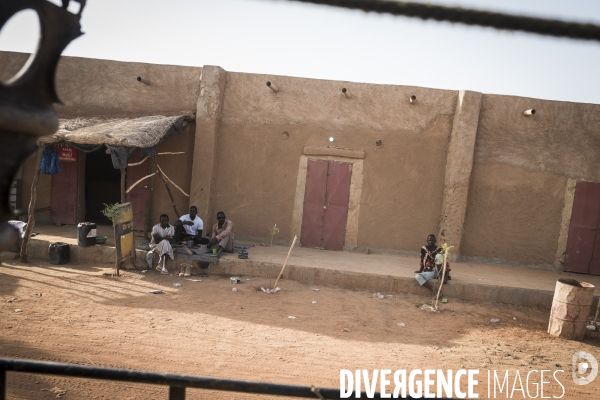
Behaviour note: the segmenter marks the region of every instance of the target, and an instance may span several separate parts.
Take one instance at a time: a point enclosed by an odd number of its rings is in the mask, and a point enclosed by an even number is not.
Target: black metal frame
[[[518,31],[558,37],[565,37],[573,39],[600,41],[600,25],[588,23],[582,23],[531,17],[473,9],[467,9],[459,7],[451,7],[406,1],[372,0],[289,0],[301,2],[374,12],[394,15],[420,18],[424,20],[430,19],[494,28],[499,30]]]
[[[169,386],[169,400],[184,400],[186,396],[186,388],[193,388],[270,395],[278,395],[292,397],[320,399],[340,399],[340,390],[338,389],[276,384],[268,383],[222,379],[184,375],[109,368],[93,367],[63,363],[45,362],[28,360],[0,358],[0,400],[5,400],[7,386],[6,371],[46,374],[82,378],[121,381]],[[360,398],[367,398],[367,394],[363,391]],[[381,398],[379,393],[375,393],[374,399]]]

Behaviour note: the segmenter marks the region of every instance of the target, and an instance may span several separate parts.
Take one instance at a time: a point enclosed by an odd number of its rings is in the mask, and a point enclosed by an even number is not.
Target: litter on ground
[[[67,393],[67,390],[61,389],[57,387],[55,387],[51,389],[40,389],[43,391],[47,391],[53,393],[54,395],[55,393],[57,398],[61,398],[63,396]]]
[[[281,288],[279,287],[277,287],[274,289],[267,288],[261,287],[261,290],[266,293],[275,293],[281,290]]]

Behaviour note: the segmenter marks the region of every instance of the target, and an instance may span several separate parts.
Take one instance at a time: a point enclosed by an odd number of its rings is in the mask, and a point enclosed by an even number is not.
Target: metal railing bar
[[[290,0],[306,3],[338,7],[399,16],[416,17],[424,20],[431,19],[493,28],[501,30],[518,31],[566,38],[600,41],[600,25],[589,23],[583,23],[523,16],[475,9],[464,9],[460,7],[452,7],[405,1],[373,0]]]
[[[6,370],[0,368],[0,400],[5,400],[6,394]]]
[[[310,386],[301,386],[223,379],[174,374],[160,373],[121,369],[93,367],[62,363],[34,361],[29,360],[0,358],[0,372],[4,375],[4,370],[10,371],[68,376],[81,378],[109,380],[171,386],[170,393],[174,393],[172,388],[182,388],[184,397],[186,387],[192,388],[238,392],[271,395],[282,395],[290,397],[319,398]],[[319,388],[318,392],[326,399],[340,399],[340,389]],[[4,391],[0,391],[0,400],[3,400]],[[379,393],[375,393],[375,399],[380,398]],[[368,398],[364,391],[361,398]],[[0,390],[2,382],[0,378]]]
[[[186,388],[184,387],[177,387],[171,386],[169,392],[169,400],[185,400],[186,392]]]

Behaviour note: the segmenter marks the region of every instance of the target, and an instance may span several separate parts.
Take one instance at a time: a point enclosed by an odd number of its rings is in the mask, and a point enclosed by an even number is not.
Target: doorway
[[[564,270],[570,272],[582,273],[596,275],[600,275],[600,183],[588,182],[577,182],[575,189],[575,193],[564,265]]]
[[[343,250],[346,232],[346,225],[349,205],[350,187],[353,163],[308,159],[301,233],[301,246],[331,250]]]
[[[111,221],[103,215],[101,211],[105,208],[104,204],[112,204],[120,202],[120,187],[121,175],[120,170],[113,167],[111,156],[102,149],[87,154],[85,166],[85,195],[86,209],[85,221],[103,225],[112,225]]]
[[[79,151],[66,144],[60,144],[55,147],[59,155],[61,170],[59,173],[52,175],[51,188],[51,221],[56,224],[76,224],[81,211],[78,202],[80,198],[79,174],[81,161],[85,159]]]

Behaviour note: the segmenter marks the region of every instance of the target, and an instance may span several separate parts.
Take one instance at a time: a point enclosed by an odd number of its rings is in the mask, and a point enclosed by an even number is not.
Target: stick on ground
[[[289,250],[286,258],[281,271],[277,279],[276,280],[274,285],[272,289],[274,290],[277,286],[277,284],[282,275],[288,260],[292,252],[294,246],[297,239],[297,235],[296,237],[295,235],[291,246]]]

